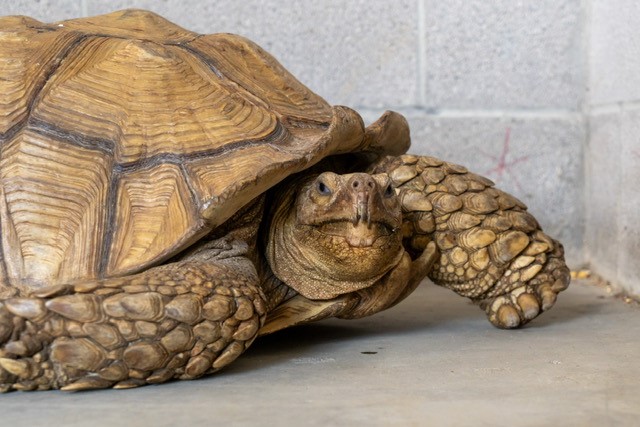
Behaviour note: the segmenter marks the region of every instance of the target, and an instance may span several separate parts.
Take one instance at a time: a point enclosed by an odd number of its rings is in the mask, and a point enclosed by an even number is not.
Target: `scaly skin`
[[[388,173],[396,186],[403,208],[403,239],[408,250],[416,254],[421,253],[429,242],[434,241],[441,254],[429,276],[432,281],[478,303],[486,312],[492,324],[501,328],[516,328],[528,322],[553,306],[559,293],[569,285],[570,273],[564,261],[562,245],[542,232],[538,222],[527,212],[524,204],[512,196],[493,187],[492,181],[469,172],[464,167],[426,156],[403,155],[383,159],[371,168],[373,173]]]
[[[250,345],[264,321],[266,313],[264,297],[258,286],[257,276],[248,259],[236,255],[223,261],[207,262],[200,260],[185,261],[154,268],[140,274],[121,279],[84,283],[52,289],[45,298],[41,294],[4,300],[0,308],[3,346],[0,361],[0,381],[2,390],[43,390],[55,388],[71,391],[98,388],[128,388],[175,379],[193,379],[220,369],[232,361]],[[218,246],[229,249],[240,244],[221,240]]]

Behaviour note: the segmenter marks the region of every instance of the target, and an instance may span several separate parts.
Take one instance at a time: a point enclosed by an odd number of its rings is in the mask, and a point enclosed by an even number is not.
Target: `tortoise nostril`
[[[360,192],[364,191],[367,192],[371,191],[376,188],[376,183],[373,178],[365,174],[358,174],[350,179],[349,186],[354,190]]]

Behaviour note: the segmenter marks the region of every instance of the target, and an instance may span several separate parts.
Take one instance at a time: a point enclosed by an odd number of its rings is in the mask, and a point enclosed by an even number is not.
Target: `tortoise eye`
[[[393,186],[390,184],[388,184],[384,191],[384,196],[387,197],[391,197],[396,194],[395,193]]]
[[[318,187],[316,187],[319,194],[326,196],[331,195],[332,193],[330,189],[324,182],[320,181],[318,181],[317,186]]]

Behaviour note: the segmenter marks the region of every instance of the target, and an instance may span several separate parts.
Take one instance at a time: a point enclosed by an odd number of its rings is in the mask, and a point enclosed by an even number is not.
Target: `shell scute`
[[[132,274],[168,259],[218,226],[253,199],[289,175],[305,169],[329,155],[369,149],[398,154],[409,146],[407,121],[396,113],[388,113],[365,130],[361,116],[346,107],[333,107],[294,78],[274,58],[249,40],[229,34],[199,35],[183,29],[150,12],[130,10],[47,25],[23,16],[0,19],[0,66],[4,72],[0,84],[0,143],[4,144],[0,170],[0,222],[5,276],[50,285],[80,279],[93,279]]]

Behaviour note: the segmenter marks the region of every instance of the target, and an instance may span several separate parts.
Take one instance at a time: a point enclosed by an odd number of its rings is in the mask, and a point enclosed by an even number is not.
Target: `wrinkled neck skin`
[[[298,293],[312,300],[324,300],[371,286],[400,262],[404,251],[399,230],[401,223],[399,202],[385,175],[375,176],[363,174],[337,175],[329,172],[318,175],[302,176],[278,187],[271,202],[265,249],[266,259],[275,276]]]

